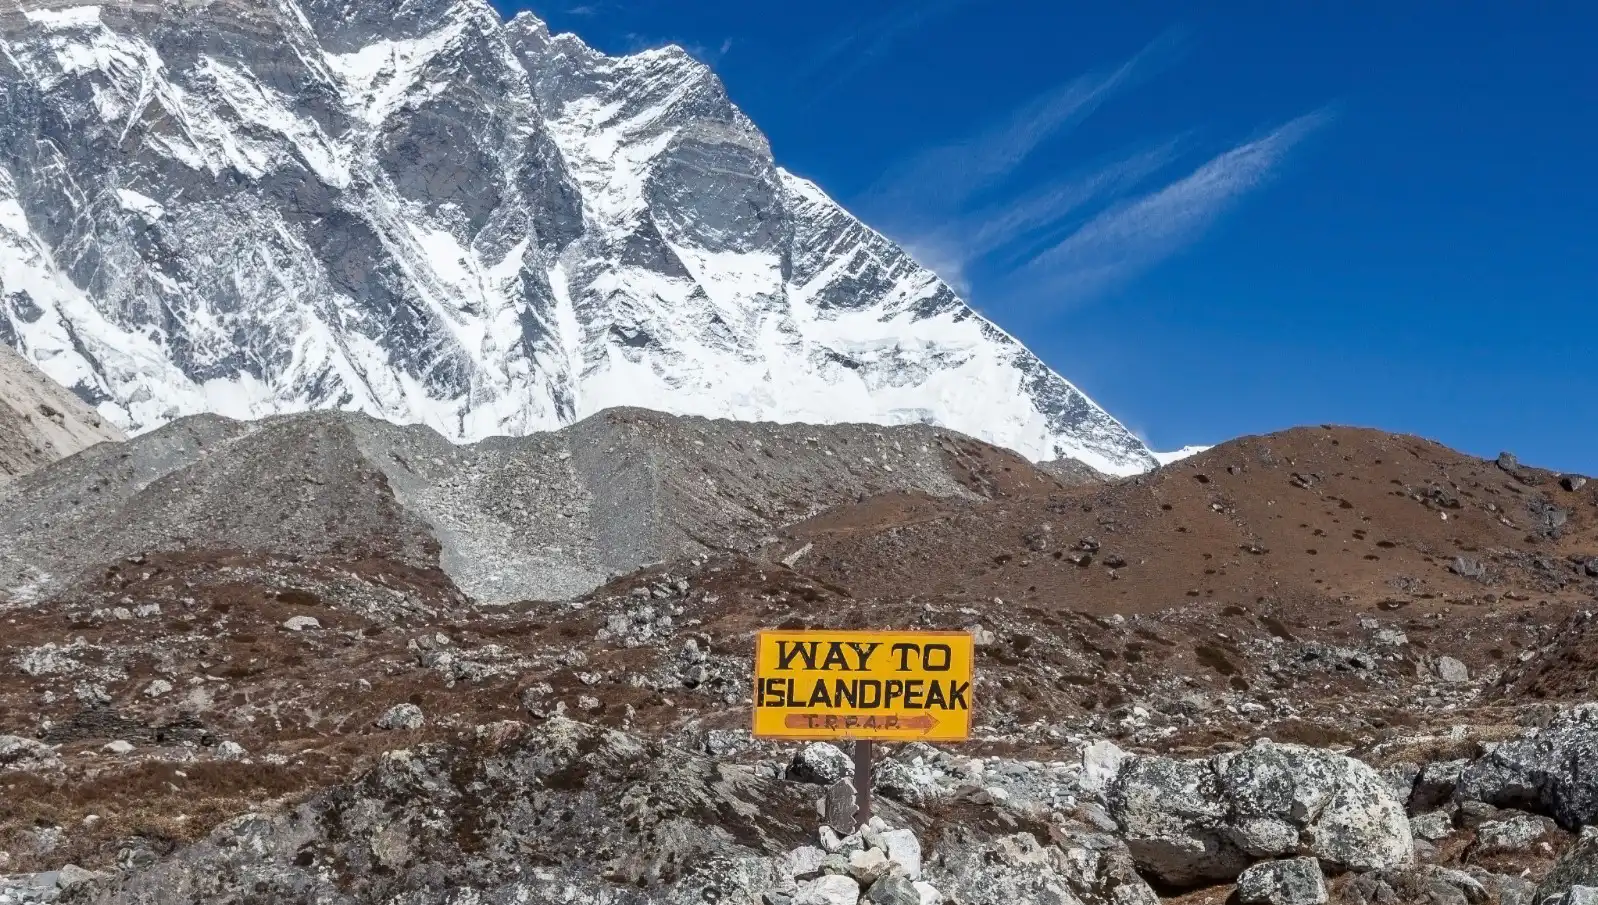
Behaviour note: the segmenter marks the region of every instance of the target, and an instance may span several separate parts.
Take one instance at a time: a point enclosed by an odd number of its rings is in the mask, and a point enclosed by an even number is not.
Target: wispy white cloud
[[[1292,148],[1331,119],[1330,111],[1318,111],[1290,121],[1259,138],[1237,146],[1209,160],[1188,175],[1142,197],[1110,207],[1054,245],[1033,256],[1021,270],[1026,276],[1043,281],[1054,291],[1077,297],[1088,296],[1133,276],[1194,242],[1243,196],[1266,183]]]
[[[1011,174],[1045,141],[1055,137],[1088,117],[1118,91],[1128,87],[1169,62],[1183,40],[1178,32],[1167,32],[1114,70],[1081,76],[1060,85],[1027,102],[990,127],[964,139],[926,151],[887,172],[867,192],[867,204],[888,210],[890,215],[920,220],[955,210]]]
[[[1051,306],[1082,300],[1134,277],[1200,239],[1238,200],[1267,183],[1293,148],[1333,118],[1328,109],[1301,116],[1215,156],[1185,174],[1171,172],[1198,149],[1193,132],[1132,148],[1064,176],[1037,180],[1034,159],[1059,159],[1059,140],[1106,103],[1173,63],[1186,43],[1186,35],[1171,30],[1118,66],[1063,82],[966,137],[926,150],[891,168],[855,201],[916,257],[970,299],[973,289],[990,300],[1048,299]]]
[[[991,205],[968,218],[962,241],[973,256],[987,255],[1067,218],[1098,201],[1114,197],[1135,187],[1174,161],[1181,145],[1180,139],[1172,139],[1157,146],[1108,163],[1087,173],[1027,192],[1025,196],[1010,202]]]
[[[1058,238],[1060,231],[1083,223],[1082,212],[1131,190],[1174,160],[1182,142],[1173,140],[1027,192],[1020,196],[956,216],[928,218],[935,226],[926,232],[905,231],[903,244],[919,262],[935,271],[965,297],[970,295],[969,267],[974,263],[991,255],[1004,259],[1010,268],[1019,265],[1036,253],[1040,243],[1047,244]]]
[[[892,47],[916,31],[968,4],[972,0],[905,0],[891,5],[886,11],[867,21],[854,23],[821,46],[814,54],[795,69],[796,80],[810,86],[813,102],[849,80]],[[818,87],[817,78],[823,78]]]

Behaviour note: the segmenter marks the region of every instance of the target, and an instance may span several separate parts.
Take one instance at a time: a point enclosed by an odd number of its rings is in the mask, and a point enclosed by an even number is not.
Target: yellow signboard
[[[758,633],[754,675],[753,734],[760,738],[802,740],[960,741],[969,738],[973,672],[973,637],[967,632],[911,632],[797,631],[775,630]]]

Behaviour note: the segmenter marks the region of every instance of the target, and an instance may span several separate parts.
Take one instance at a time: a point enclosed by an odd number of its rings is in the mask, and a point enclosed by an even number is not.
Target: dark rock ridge
[[[555,429],[619,404],[747,420],[942,424],[1042,460],[1070,457],[1117,475],[1146,470],[1156,462],[1139,440],[1021,345],[975,313],[947,285],[806,181],[776,166],[767,141],[710,70],[676,47],[611,58],[523,13],[506,23],[485,0],[318,1],[88,4],[29,0],[0,9],[0,338],[132,431],[205,412],[243,419],[310,409],[358,410],[394,422],[427,424],[454,441]]]

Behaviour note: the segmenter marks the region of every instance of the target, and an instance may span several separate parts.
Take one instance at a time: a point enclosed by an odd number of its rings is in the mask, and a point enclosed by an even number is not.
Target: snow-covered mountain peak
[[[505,23],[484,0],[223,0],[93,5],[27,0],[0,11],[0,338],[133,432],[202,410],[245,418],[320,407],[359,410],[398,422],[428,424],[456,441],[554,428],[613,405],[638,405],[681,414],[786,421],[937,422],[1038,458],[1076,457],[1108,473],[1152,468],[1151,453],[1115,421],[886,238],[862,225],[812,184],[777,167],[768,142],[709,68],[676,47],[610,57],[524,13]]]

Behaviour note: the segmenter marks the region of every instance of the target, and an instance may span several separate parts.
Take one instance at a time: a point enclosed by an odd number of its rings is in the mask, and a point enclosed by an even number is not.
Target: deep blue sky
[[[734,99],[770,137],[779,163],[809,178],[960,286],[969,300],[1160,449],[1302,424],[1340,422],[1422,434],[1482,456],[1510,448],[1531,463],[1598,474],[1598,4],[1483,3],[1244,3],[1209,5],[1140,2],[771,0],[543,0],[523,6],[608,53],[678,43],[714,66]]]

